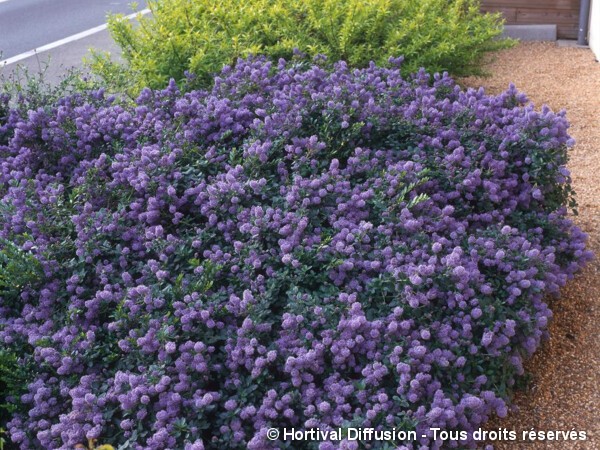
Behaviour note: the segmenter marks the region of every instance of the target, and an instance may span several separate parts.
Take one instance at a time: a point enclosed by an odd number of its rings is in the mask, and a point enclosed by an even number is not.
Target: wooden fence
[[[506,20],[506,25],[545,24],[557,24],[558,39],[577,39],[578,27],[580,0],[482,0],[482,10],[486,12],[502,12]]]

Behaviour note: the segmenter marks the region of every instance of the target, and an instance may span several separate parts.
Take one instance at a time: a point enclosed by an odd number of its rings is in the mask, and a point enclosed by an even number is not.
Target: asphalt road
[[[0,61],[28,51],[103,24],[109,12],[129,14],[133,12],[129,6],[130,0],[0,0]],[[139,10],[145,7],[145,1],[139,1]]]

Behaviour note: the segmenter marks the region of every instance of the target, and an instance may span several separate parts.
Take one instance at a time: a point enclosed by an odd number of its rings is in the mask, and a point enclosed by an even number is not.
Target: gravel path
[[[589,438],[585,441],[546,441],[501,443],[493,446],[497,450],[532,449],[600,449],[600,257],[589,263],[586,270],[565,288],[560,299],[551,301],[554,318],[550,326],[550,338],[527,364],[526,369],[532,374],[527,391],[521,392],[515,397],[515,409],[506,419],[493,421],[486,429],[493,430],[504,428],[517,431],[520,437],[523,430],[586,430]],[[578,142],[571,152],[569,165],[579,204],[579,215],[574,219],[589,236],[589,247],[600,256],[600,64],[589,49],[559,47],[552,43],[522,43],[514,48],[500,52],[486,68],[492,76],[485,78],[471,77],[462,81],[469,86],[484,86],[489,93],[497,93],[507,88],[511,81],[539,107],[546,103],[554,110],[566,109],[571,126],[570,133]]]

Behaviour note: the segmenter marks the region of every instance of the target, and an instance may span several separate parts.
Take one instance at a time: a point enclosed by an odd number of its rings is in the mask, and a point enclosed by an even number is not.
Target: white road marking
[[[36,54],[53,49],[66,44],[89,36],[104,30],[109,26],[105,22],[105,24],[95,27],[56,41],[26,52],[20,54],[4,60],[0,61],[0,66],[6,66],[18,62]],[[126,16],[123,19],[130,20],[138,16],[138,14],[145,15],[151,12],[150,9],[144,9],[140,11]],[[0,0],[0,2],[9,1],[7,0]]]
[[[0,3],[3,3],[8,1],[10,0],[0,0]]]

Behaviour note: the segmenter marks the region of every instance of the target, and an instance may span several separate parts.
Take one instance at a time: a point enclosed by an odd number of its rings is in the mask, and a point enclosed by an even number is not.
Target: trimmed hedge
[[[428,428],[472,431],[494,414],[505,416],[511,389],[525,357],[536,350],[551,314],[543,297],[556,292],[592,256],[585,249],[585,235],[565,216],[573,195],[565,166],[570,139],[564,114],[536,110],[512,87],[498,97],[460,88],[447,76],[419,74],[404,79],[396,65],[353,70],[338,62],[330,73],[318,65],[278,63],[249,59],[223,71],[210,90],[181,94],[173,82],[163,91],[144,90],[132,108],[117,105],[101,91],[69,96],[38,110],[12,109],[4,97],[0,129],[0,250],[5,257],[0,264],[0,285],[0,351],[19,356],[27,393],[1,393],[18,408],[8,426],[10,438],[22,448],[66,449],[89,438],[130,449],[305,448],[356,448],[357,442],[270,442],[265,435],[269,427],[325,430],[355,426],[417,431],[419,442],[378,442],[373,448],[439,448]],[[471,449],[475,444],[470,437],[459,445]]]
[[[127,66],[123,67],[98,54],[93,67],[110,85],[131,88],[137,93],[143,87],[164,88],[171,77],[178,81],[186,80],[186,72],[196,75],[190,86],[206,87],[223,66],[234,63],[237,58],[257,54],[265,55],[275,63],[280,58],[290,59],[296,49],[311,56],[324,54],[332,61],[345,60],[351,67],[367,67],[370,61],[384,66],[390,56],[404,55],[403,73],[412,73],[425,66],[430,73],[446,71],[460,76],[476,71],[485,52],[509,45],[511,41],[496,41],[502,30],[501,14],[481,14],[479,0],[246,0],[210,1],[168,0],[152,1],[147,3],[153,12],[151,17],[140,18],[140,27],[116,14],[108,21],[112,35],[122,49]]]

